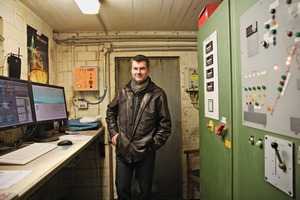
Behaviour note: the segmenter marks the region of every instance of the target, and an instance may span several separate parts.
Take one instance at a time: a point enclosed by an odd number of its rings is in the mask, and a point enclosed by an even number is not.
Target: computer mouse
[[[64,140],[57,143],[59,144],[56,145],[61,146],[71,145],[74,143],[72,141],[68,140]]]

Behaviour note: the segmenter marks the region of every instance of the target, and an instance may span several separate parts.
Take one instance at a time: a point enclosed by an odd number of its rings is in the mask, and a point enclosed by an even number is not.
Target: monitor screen
[[[30,94],[29,85],[28,81],[6,77],[0,76],[0,130],[5,130],[33,124],[34,122],[33,105],[31,101]]]
[[[66,104],[65,97],[64,87],[31,82],[31,90],[34,107],[33,106],[36,120],[36,126],[34,130],[36,134],[34,140],[36,142],[48,142],[58,140],[59,138],[57,134],[55,134],[54,122],[67,121],[68,117],[67,108]]]
[[[65,120],[68,118],[65,97],[64,87],[56,86],[52,85],[48,85],[37,83],[33,83],[32,81],[31,86],[34,106],[34,110],[36,118],[37,123],[42,122],[47,122]]]

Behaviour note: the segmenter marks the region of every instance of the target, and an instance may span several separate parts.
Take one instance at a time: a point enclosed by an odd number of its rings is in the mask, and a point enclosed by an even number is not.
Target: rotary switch
[[[226,124],[221,124],[217,126],[216,125],[215,131],[216,135],[220,136],[224,136],[227,130],[226,126],[224,125]]]
[[[261,46],[265,48],[268,48],[269,44],[270,43],[266,40],[265,40],[261,42]]]

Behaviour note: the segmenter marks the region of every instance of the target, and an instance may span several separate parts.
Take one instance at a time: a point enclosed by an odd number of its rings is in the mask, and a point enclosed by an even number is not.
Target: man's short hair
[[[149,62],[149,60],[146,56],[142,55],[138,55],[134,56],[131,60],[131,64],[133,61],[140,62],[145,61],[146,65],[147,69],[148,68],[150,67]]]

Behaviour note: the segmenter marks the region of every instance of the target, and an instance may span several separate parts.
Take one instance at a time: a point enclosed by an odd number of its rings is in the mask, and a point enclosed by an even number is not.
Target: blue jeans
[[[156,152],[155,151],[150,153],[147,157],[142,160],[138,162],[135,162],[129,163],[122,161],[117,155],[116,160],[116,185],[118,197],[118,200],[131,200],[131,192],[132,178],[133,173],[134,169],[138,178],[138,180],[140,191],[140,195],[141,199],[146,200],[151,200],[151,192],[152,186],[155,161]]]

